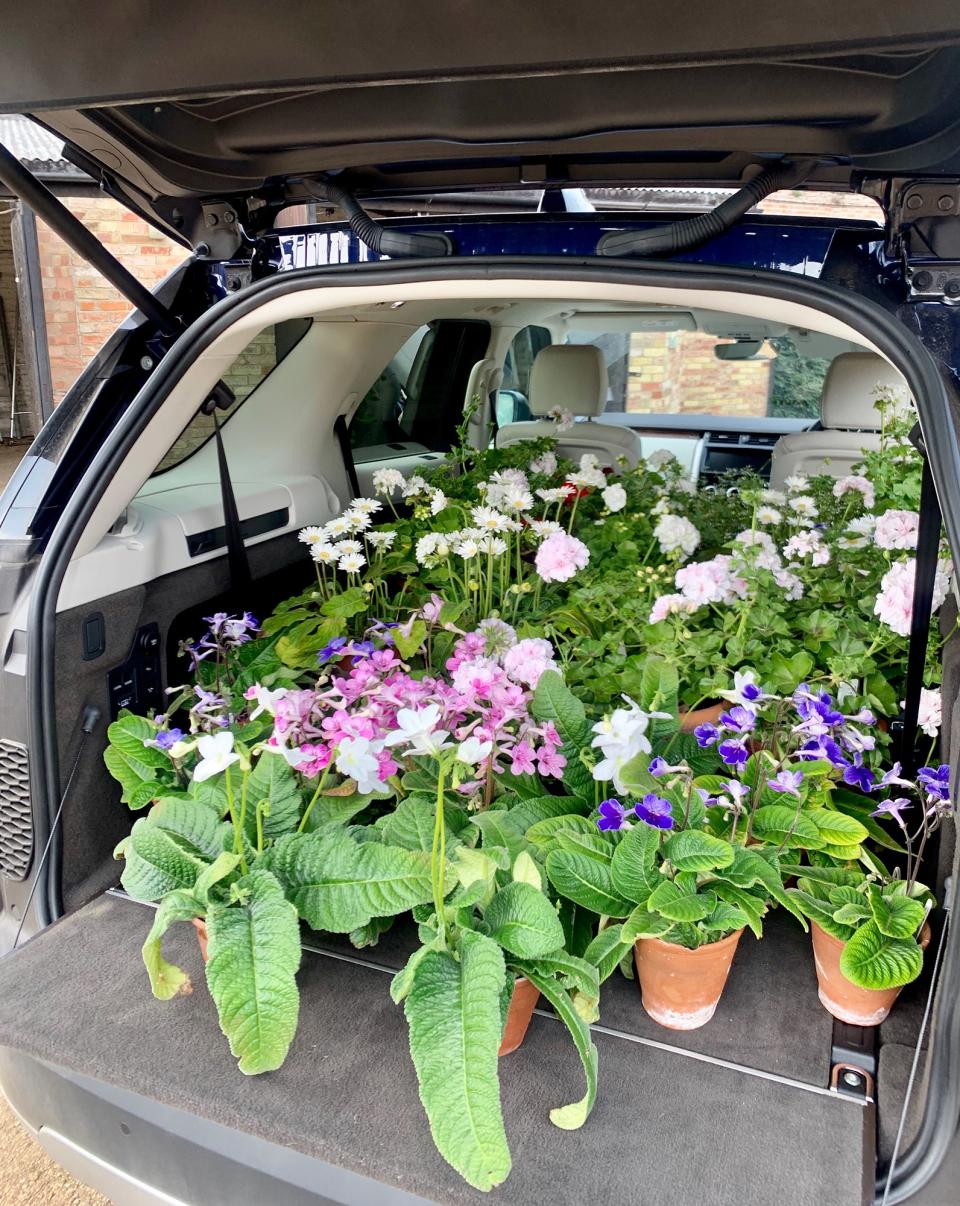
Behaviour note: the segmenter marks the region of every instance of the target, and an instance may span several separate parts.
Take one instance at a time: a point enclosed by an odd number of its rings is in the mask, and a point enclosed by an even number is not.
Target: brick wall
[[[762,352],[754,360],[722,361],[714,353],[715,345],[726,341],[701,332],[650,332],[631,335],[627,385],[626,410],[632,412],[669,413],[697,412],[766,416],[772,376],[772,360]]]
[[[100,275],[70,249],[41,220],[37,220],[38,237],[54,403],[60,401],[82,369],[131,310],[131,304]],[[168,239],[113,199],[101,197],[65,198],[68,207],[146,287],[152,288],[188,254],[182,246]]]

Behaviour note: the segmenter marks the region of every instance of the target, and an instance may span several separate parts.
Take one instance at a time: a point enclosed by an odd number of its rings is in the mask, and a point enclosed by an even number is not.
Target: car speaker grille
[[[0,738],[0,874],[15,880],[24,880],[30,867],[33,849],[33,830],[30,794],[28,755],[26,745]]]

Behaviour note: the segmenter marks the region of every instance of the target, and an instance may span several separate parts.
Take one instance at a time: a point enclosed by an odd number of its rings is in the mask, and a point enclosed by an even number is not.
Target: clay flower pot
[[[811,920],[811,933],[818,983],[818,993],[821,1003],[830,1014],[841,1021],[865,1027],[877,1026],[886,1019],[902,989],[898,987],[883,989],[863,988],[851,982],[840,970],[840,959],[846,943],[823,930],[817,923]],[[929,926],[925,926],[920,937],[920,947],[925,950],[932,936]]]
[[[523,1042],[535,1008],[541,994],[531,982],[522,977],[517,977],[508,1012],[503,1036],[498,1055],[502,1057],[515,1051]]]
[[[200,918],[193,918],[192,923],[197,933],[200,950],[204,964],[208,962],[208,951],[207,947],[208,941],[208,937],[206,924],[204,920]]]
[[[723,991],[734,955],[743,930],[741,929],[716,942],[691,949],[656,938],[640,938],[635,945],[635,959],[644,1010],[660,1025],[674,1030],[692,1030],[703,1026],[712,1018]]]
[[[681,731],[685,733],[691,733],[699,726],[703,724],[716,724],[719,720],[721,714],[729,705],[722,701],[689,711],[681,709],[679,717]]]

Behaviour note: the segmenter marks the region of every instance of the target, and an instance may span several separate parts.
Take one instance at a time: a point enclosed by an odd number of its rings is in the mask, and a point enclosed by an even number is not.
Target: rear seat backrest
[[[845,476],[862,459],[863,451],[879,449],[880,416],[874,405],[879,387],[894,392],[903,399],[909,398],[905,381],[901,374],[879,355],[868,352],[851,352],[838,355],[832,362],[825,377],[821,395],[821,430],[785,435],[778,440],[773,450],[771,466],[771,487],[781,488],[786,478],[795,474]]]
[[[639,436],[628,428],[592,422],[606,410],[608,388],[606,364],[601,350],[593,345],[551,345],[541,350],[534,360],[530,375],[528,405],[535,420],[506,424],[497,432],[496,445],[501,448],[523,441],[547,436],[557,438],[561,454],[576,461],[584,452],[596,455],[602,467],[617,467],[618,458],[624,457],[632,469],[641,457],[641,442]],[[545,417],[554,411],[564,411],[589,421],[575,423],[572,428],[558,433],[554,422]]]

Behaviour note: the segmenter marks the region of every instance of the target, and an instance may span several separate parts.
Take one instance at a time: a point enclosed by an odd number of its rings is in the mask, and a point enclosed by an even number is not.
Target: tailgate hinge
[[[931,301],[960,305],[960,180],[955,178],[927,179],[896,178],[886,183],[884,200],[888,218],[887,254],[902,264],[908,301]]]

